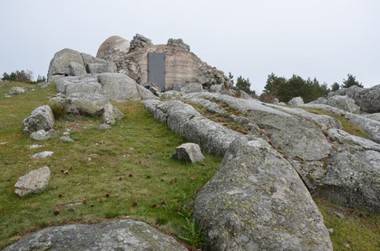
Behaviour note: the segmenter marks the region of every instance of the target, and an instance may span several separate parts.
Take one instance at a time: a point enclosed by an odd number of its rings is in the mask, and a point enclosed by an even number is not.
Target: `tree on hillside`
[[[32,82],[33,74],[31,71],[27,71],[23,70],[19,71],[18,70],[14,72],[12,72],[9,74],[5,72],[3,75],[2,80],[7,81],[11,81],[28,82]]]
[[[250,80],[249,82],[249,78],[246,79],[241,76],[240,75],[237,79],[236,84],[236,88],[245,92],[249,94],[254,94],[254,92],[250,89],[251,85]]]
[[[272,74],[268,75],[268,80],[267,78],[266,84],[264,88],[264,94],[269,95],[276,97],[278,96],[278,94],[280,86],[286,83],[286,79],[282,77],[277,77],[274,73],[270,73]]]
[[[334,83],[333,83],[331,87],[331,91],[336,91],[340,89],[340,85],[336,82]]]
[[[323,96],[327,95],[328,91],[328,88],[326,84],[320,84],[317,78],[304,80],[303,78],[297,75],[294,75],[289,79],[278,77],[273,73],[268,76],[267,83],[264,89],[263,95],[261,97],[262,100],[270,100],[276,98],[283,102],[288,102],[291,98],[299,96],[303,98],[305,102],[309,102]]]
[[[347,79],[344,79],[343,82],[342,88],[348,88],[355,85],[355,86],[362,87],[364,86],[356,80],[356,77],[350,74],[348,74],[347,77]]]

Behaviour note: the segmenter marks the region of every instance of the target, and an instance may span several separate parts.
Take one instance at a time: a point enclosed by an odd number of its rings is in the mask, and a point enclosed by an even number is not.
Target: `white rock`
[[[47,187],[50,177],[51,173],[49,167],[46,166],[35,170],[33,170],[27,174],[19,178],[16,184],[15,185],[15,192],[18,196],[22,197],[28,194],[33,193],[38,193],[42,191]]]
[[[40,153],[33,154],[32,158],[35,159],[41,159],[50,157],[55,153],[51,151],[44,151],[42,152],[38,152]]]
[[[292,98],[288,103],[289,105],[294,106],[298,106],[304,104],[304,102],[302,98],[303,97],[294,97],[296,98]]]
[[[184,143],[176,148],[176,152],[175,157],[176,158],[180,160],[183,160],[187,162],[194,163],[201,161],[203,161],[205,157],[204,157],[198,144],[190,143]]]

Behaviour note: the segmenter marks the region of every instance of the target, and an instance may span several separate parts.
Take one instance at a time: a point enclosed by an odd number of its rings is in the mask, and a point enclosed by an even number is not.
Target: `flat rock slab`
[[[162,233],[146,223],[128,219],[89,225],[77,224],[54,227],[47,228],[27,236],[10,246],[4,249],[4,251],[37,250],[50,250],[55,251],[78,250],[84,250],[101,251],[110,250],[147,251],[147,250],[162,251],[186,251],[187,249],[172,237]]]
[[[27,174],[19,178],[16,184],[15,185],[15,192],[18,196],[22,197],[32,193],[38,193],[46,189],[47,186],[50,178],[51,173],[49,167],[45,166],[46,167],[38,168],[40,169],[33,170]]]

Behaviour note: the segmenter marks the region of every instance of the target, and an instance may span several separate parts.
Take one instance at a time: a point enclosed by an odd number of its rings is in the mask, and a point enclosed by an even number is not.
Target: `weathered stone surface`
[[[20,87],[13,87],[9,90],[8,95],[12,96],[21,95],[19,94],[23,94],[27,91],[24,88]]]
[[[104,41],[99,48],[96,56],[103,59],[113,61],[111,56],[115,53],[119,52],[123,52],[127,53],[129,49],[130,45],[129,41],[119,36],[111,36]]]
[[[54,116],[50,107],[46,105],[44,105],[39,107],[32,111],[31,115],[25,119],[24,118],[23,124],[24,128],[24,132],[29,133],[31,133],[40,130],[44,130],[48,131],[53,128],[55,120],[54,121]]]
[[[114,100],[141,100],[143,96],[143,98],[157,98],[149,91],[142,93],[141,87],[136,82],[125,74],[117,73],[103,73],[98,75],[98,80],[102,87],[102,93],[108,98]]]
[[[163,102],[156,100],[146,100],[144,103],[146,109],[153,113],[154,117],[162,122],[167,124],[173,131],[189,140],[202,146],[202,149],[207,152],[219,155],[223,155],[232,141],[239,137],[244,137],[242,134],[227,128],[204,117],[191,106],[180,101],[169,101]]]
[[[117,250],[140,251],[146,250],[165,251],[186,251],[187,249],[172,237],[162,233],[145,223],[128,219],[90,225],[78,224],[53,227],[46,228],[35,233],[28,235],[14,244],[4,249],[4,251],[37,250],[53,250],[57,251],[72,250],[91,250],[95,251],[112,250]]]
[[[70,62],[69,65],[69,75],[72,76],[78,76],[85,75],[87,73],[85,68],[84,65],[77,62]]]
[[[204,160],[204,157],[198,144],[190,143],[184,143],[176,148],[176,152],[174,156],[175,158],[179,160],[183,160],[186,162],[194,163],[199,162]]]
[[[32,155],[32,158],[35,159],[42,159],[50,157],[55,153],[51,151],[44,151],[42,152],[36,153]]]
[[[102,114],[103,122],[106,124],[113,125],[117,122],[116,121],[121,119],[125,116],[124,115],[118,108],[114,107],[111,103],[107,103],[104,107],[103,116]]]
[[[200,192],[195,201],[194,216],[206,235],[207,246],[211,250],[332,250],[332,246],[327,229],[324,225],[322,217],[318,209],[306,188],[291,165],[265,141],[260,139],[250,140],[237,140],[231,144],[217,173]]]
[[[182,39],[176,39],[170,38],[167,43],[168,46],[177,46],[187,51],[190,51],[190,46],[185,43],[184,42]]]
[[[116,65],[112,62],[107,61],[103,59],[93,57],[93,56],[70,49],[64,49],[57,52],[54,56],[50,63],[48,74],[48,82],[57,81],[60,77],[71,76],[82,76],[88,73],[116,72]]]
[[[370,119],[375,120],[380,122],[380,113],[375,113],[371,114],[362,114],[362,116],[363,116]]]
[[[50,139],[55,136],[55,131],[52,129],[48,131],[42,130],[40,130],[33,132],[30,134],[30,138],[37,141],[44,141]]]
[[[56,53],[50,63],[48,74],[48,81],[52,81],[51,77],[55,75],[68,76],[72,75],[72,72],[70,68],[70,63],[76,63],[84,67],[84,64],[83,59],[80,53],[80,52],[70,49],[66,48]]]
[[[360,107],[355,104],[355,101],[347,96],[333,96],[328,98],[326,104],[352,113],[359,113],[360,111]]]
[[[338,91],[328,93],[328,97],[337,96],[335,95],[347,96],[355,100],[356,103],[359,99],[359,96],[361,92],[362,90],[363,92],[363,88],[359,87],[354,85],[348,88],[344,88],[337,90]]]
[[[371,113],[380,112],[380,85],[376,85],[376,86],[362,90],[359,95],[359,100],[357,100],[358,105],[359,103],[360,108],[362,111]]]
[[[68,96],[66,100],[67,106],[66,104],[65,110],[70,113],[78,114],[93,115],[101,115],[103,112],[105,106],[108,102],[108,99],[102,95],[98,94],[89,94],[79,93],[75,93]]]
[[[20,177],[15,185],[15,192],[18,196],[22,197],[32,193],[38,193],[46,189],[46,186],[47,188],[51,173],[49,167],[46,166],[32,171],[21,177]]]
[[[203,90],[202,84],[198,83],[187,83],[180,86],[178,85],[175,89],[183,93],[202,92]]]
[[[304,104],[304,102],[302,98],[303,97],[294,97],[296,98],[292,98],[288,103],[289,105],[294,106],[298,106]]]
[[[350,113],[348,113],[344,116],[352,123],[358,126],[368,133],[369,137],[373,140],[378,143],[380,143],[380,122],[375,120],[369,119],[363,116],[358,115]]]

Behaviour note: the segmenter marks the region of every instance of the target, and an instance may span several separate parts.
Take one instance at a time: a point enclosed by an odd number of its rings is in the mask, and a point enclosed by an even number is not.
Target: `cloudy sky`
[[[165,43],[169,37],[183,38],[202,59],[226,72],[249,77],[255,90],[260,92],[264,87],[267,75],[272,72],[289,78],[292,74],[298,74],[304,77],[315,77],[322,82],[332,83],[344,79],[347,73],[352,73],[367,87],[380,83],[380,0],[212,0],[84,0],[67,0],[63,1],[43,0],[0,0],[0,72],[22,69],[30,69],[36,74],[46,75],[49,62],[55,52],[63,48],[70,48],[89,53],[94,55],[102,41],[112,35],[120,35],[130,40],[136,32],[152,39],[154,43]]]

